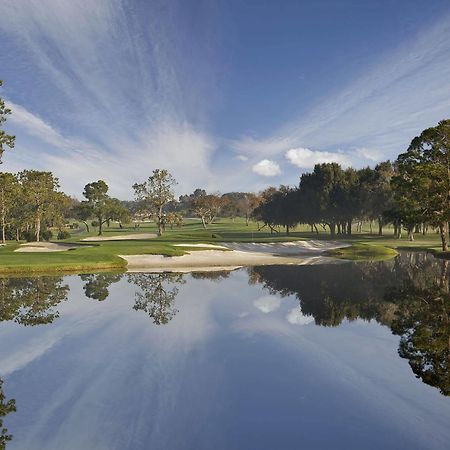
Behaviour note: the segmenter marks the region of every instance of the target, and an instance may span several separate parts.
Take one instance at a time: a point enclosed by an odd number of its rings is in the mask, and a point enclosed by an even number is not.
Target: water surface
[[[76,450],[83,449],[326,449],[445,449],[450,441],[449,318],[449,271],[447,263],[420,253],[404,254],[392,261],[325,265],[258,267],[230,272],[190,274],[96,274],[79,276],[0,279],[0,374],[3,380],[0,413],[4,429],[1,439],[8,449]]]

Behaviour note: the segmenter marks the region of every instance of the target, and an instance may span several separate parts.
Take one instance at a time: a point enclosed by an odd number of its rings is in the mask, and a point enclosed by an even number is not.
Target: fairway
[[[187,219],[181,227],[168,228],[162,236],[153,238],[157,231],[155,224],[147,222],[140,223],[139,227],[131,225],[121,228],[114,222],[109,228],[105,228],[102,240],[96,242],[96,230],[92,228],[90,234],[78,229],[69,239],[54,242],[68,244],[76,244],[80,246],[66,251],[46,253],[42,252],[30,253],[15,252],[22,243],[8,242],[6,246],[0,247],[0,273],[53,272],[72,272],[79,273],[97,270],[126,270],[126,261],[117,255],[150,255],[181,256],[189,252],[205,250],[200,244],[216,245],[222,243],[272,243],[305,240],[330,240],[330,234],[319,227],[319,234],[312,233],[304,226],[293,228],[288,235],[284,230],[271,233],[264,230],[258,231],[258,223],[250,222],[248,227],[243,219],[221,219],[204,229],[200,221],[196,219]],[[333,240],[338,240],[352,244],[349,248],[334,250],[328,253],[335,257],[356,260],[389,258],[397,253],[392,249],[404,248],[439,251],[439,236],[431,232],[426,235],[417,235],[416,240],[411,242],[406,239],[394,239],[392,229],[386,227],[384,237],[369,233],[369,224],[364,224],[363,232],[342,236],[335,236]],[[142,239],[137,238],[142,234]]]

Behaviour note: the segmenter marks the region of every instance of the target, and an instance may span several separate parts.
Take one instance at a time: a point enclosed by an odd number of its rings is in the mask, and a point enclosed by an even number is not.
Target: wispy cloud
[[[316,152],[309,154],[311,161],[339,148],[343,150],[339,157],[349,162],[370,163],[386,157],[392,158],[405,149],[412,138],[424,128],[432,125],[449,115],[450,93],[447,82],[450,78],[450,19],[448,14],[432,27],[420,30],[415,39],[400,46],[372,63],[363,74],[350,81],[347,85],[321,101],[307,113],[290,121],[268,136],[258,138],[245,136],[233,142],[233,148],[244,154],[270,158],[285,154],[291,149],[310,147],[320,149],[323,155]],[[295,164],[299,162],[305,167],[310,167],[311,163],[306,166],[303,157],[308,153],[302,150],[289,152],[289,160]]]
[[[189,58],[184,50],[188,28],[175,19],[174,5],[168,3],[162,11],[154,4],[145,22],[139,19],[138,6],[131,8],[122,0],[59,0],[22,0],[3,4],[0,19],[0,30],[15,40],[20,49],[26,51],[30,71],[36,71],[36,81],[42,89],[38,100],[31,109],[28,103],[35,97],[31,89],[24,105],[19,101],[11,101],[13,112],[10,122],[17,135],[16,149],[4,158],[9,167],[45,166],[56,173],[70,193],[79,193],[84,183],[100,177],[111,180],[114,193],[129,198],[133,180],[144,179],[156,167],[167,167],[183,182],[183,190],[200,185],[207,187],[211,173],[210,159],[217,146],[207,130],[206,113],[213,94],[208,95],[215,78],[212,70],[199,59],[201,71],[195,82],[191,79],[197,72],[184,70]],[[34,158],[35,149],[39,147],[39,159]]]

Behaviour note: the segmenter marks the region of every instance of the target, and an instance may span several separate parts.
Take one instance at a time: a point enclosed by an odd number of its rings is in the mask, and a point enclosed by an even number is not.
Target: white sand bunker
[[[129,234],[110,236],[98,236],[88,237],[80,240],[83,241],[89,242],[102,241],[112,241],[131,240],[135,240],[152,239],[157,237],[157,234],[153,233],[142,233],[138,234]]]
[[[29,242],[31,243],[22,244],[19,248],[14,251],[17,252],[51,252],[66,251],[77,248],[82,247],[90,247],[86,245],[74,244],[63,243],[43,242]]]
[[[179,247],[201,248],[220,249],[224,250],[228,250],[228,248],[223,245],[210,244],[196,243],[198,244],[193,243],[191,244],[187,243],[184,243],[180,244],[174,244],[174,246]]]
[[[268,253],[275,255],[311,255],[321,253],[332,249],[348,247],[351,244],[344,243],[337,241],[313,240],[307,241],[297,241],[273,243],[224,243],[223,246],[227,249],[247,252]]]

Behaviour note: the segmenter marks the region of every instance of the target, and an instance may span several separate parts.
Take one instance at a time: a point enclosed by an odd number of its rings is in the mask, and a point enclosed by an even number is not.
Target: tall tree
[[[4,100],[0,96],[0,165],[2,162],[1,160],[5,147],[14,148],[15,140],[15,136],[9,135],[2,129],[3,124],[5,123],[9,114],[11,114],[11,110],[7,107]],[[0,88],[2,85],[4,81],[0,80]]]
[[[84,189],[83,195],[86,199],[86,201],[82,202],[82,208],[86,208],[80,214],[86,214],[88,210],[97,220],[99,228],[98,235],[102,236],[103,225],[106,220],[105,218],[108,211],[110,198],[108,194],[109,188],[105,181],[100,180],[87,184]]]
[[[158,233],[161,237],[165,229],[165,208],[167,205],[175,200],[173,188],[176,184],[176,181],[172,175],[165,169],[155,169],[146,182],[142,183],[135,183],[133,186],[135,193],[136,200],[141,203],[141,209],[148,214],[149,217],[155,217],[158,228]]]
[[[408,210],[414,209],[417,213],[419,222],[426,221],[439,229],[443,251],[448,251],[448,223],[450,219],[450,120],[444,120],[439,122],[437,126],[425,130],[417,137],[413,139],[407,151],[399,156],[397,160],[398,173],[393,180],[397,195],[406,206]]]
[[[52,208],[54,208],[56,203],[60,198],[57,192],[59,185],[58,179],[50,172],[45,172],[33,170],[25,170],[18,174],[22,187],[24,193],[24,197],[30,209],[30,212],[34,222],[34,232],[36,241],[40,242],[41,228],[43,219],[47,218]]]
[[[4,244],[6,240],[6,228],[10,223],[12,216],[11,214],[18,200],[19,200],[20,186],[16,175],[11,173],[0,173],[0,218],[2,234],[1,239]]]

